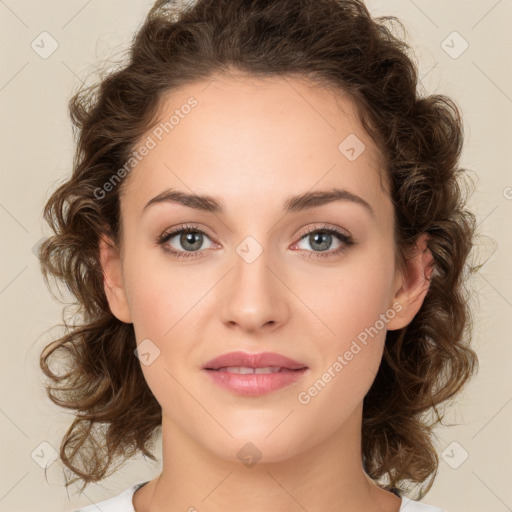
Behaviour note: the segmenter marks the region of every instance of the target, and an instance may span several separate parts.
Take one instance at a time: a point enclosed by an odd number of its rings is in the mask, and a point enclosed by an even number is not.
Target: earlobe
[[[406,260],[406,267],[403,274],[399,278],[401,285],[395,293],[393,302],[402,305],[399,314],[389,321],[387,328],[389,330],[399,329],[409,324],[420,309],[430,286],[430,280],[434,265],[433,257],[427,246],[428,235],[424,232],[418,239],[415,249],[411,257]]]
[[[110,239],[103,235],[100,239],[99,244],[99,249],[101,265],[104,278],[103,283],[106,296],[112,313],[121,321],[127,323],[132,323],[131,313],[128,307],[128,303],[126,295],[122,270],[121,259],[118,249]]]

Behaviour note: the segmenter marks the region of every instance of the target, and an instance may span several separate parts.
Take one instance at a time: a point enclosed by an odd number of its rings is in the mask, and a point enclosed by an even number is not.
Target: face
[[[145,364],[141,364],[146,381],[161,406],[167,428],[224,459],[237,460],[240,447],[250,441],[261,451],[263,461],[283,460],[338,434],[361,409],[361,404],[374,379],[381,360],[386,330],[400,327],[396,294],[404,280],[395,267],[393,228],[394,214],[377,149],[358,121],[356,109],[348,99],[293,78],[264,81],[224,75],[210,82],[192,84],[167,95],[159,114],[164,123],[178,110],[171,129],[148,132],[140,143],[153,146],[130,173],[121,199],[122,251],[118,260],[102,251],[107,278],[106,291],[113,314],[125,322],[133,322],[138,345],[144,342]],[[308,367],[297,382],[257,396],[243,395],[216,384],[203,366],[212,359],[230,351],[279,353]],[[172,200],[147,202],[167,191],[210,197],[206,210]],[[333,198],[314,201],[309,195],[336,190],[346,191]],[[193,96],[195,106],[186,109],[187,101]]]

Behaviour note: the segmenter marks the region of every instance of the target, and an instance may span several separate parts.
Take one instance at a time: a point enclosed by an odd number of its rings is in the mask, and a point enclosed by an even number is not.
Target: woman
[[[149,449],[160,428],[162,437],[162,472],[155,480],[138,482],[119,495],[81,510],[156,512],[185,510],[218,511],[352,510],[369,512],[440,511],[419,501],[431,487],[439,464],[431,431],[441,419],[438,407],[460,391],[477,367],[477,356],[470,346],[470,312],[466,304],[464,273],[475,230],[474,215],[464,208],[457,165],[462,145],[462,123],[455,102],[444,96],[418,97],[416,70],[400,40],[358,0],[283,0],[277,1],[199,0],[182,9],[158,0],[135,37],[127,65],[73,96],[69,107],[79,134],[73,176],[53,193],[43,212],[55,233],[40,249],[42,272],[63,280],[75,295],[84,315],[65,335],[46,348],[41,357],[41,368],[50,379],[49,396],[58,404],[76,411],[76,418],[63,439],[60,454],[65,465],[86,484],[103,479],[138,451],[154,459]],[[57,376],[49,370],[49,358],[67,350],[69,373]],[[404,495],[412,485],[423,485],[412,500]],[[438,419],[428,422],[425,414],[434,412]]]

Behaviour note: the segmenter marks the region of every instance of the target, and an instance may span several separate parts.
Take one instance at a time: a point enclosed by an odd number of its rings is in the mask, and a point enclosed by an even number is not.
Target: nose
[[[252,246],[246,254],[241,250],[234,254],[233,262],[234,266],[225,279],[221,290],[220,303],[220,313],[223,323],[231,328],[237,327],[246,332],[256,332],[263,329],[267,331],[275,330],[285,323],[289,313],[289,306],[287,300],[290,293],[284,283],[285,279],[270,261],[266,251],[261,252],[254,260],[246,255],[256,249]]]

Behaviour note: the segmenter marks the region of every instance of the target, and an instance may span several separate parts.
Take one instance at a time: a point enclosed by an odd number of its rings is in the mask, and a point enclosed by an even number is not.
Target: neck
[[[143,487],[135,493],[133,501],[136,512],[207,512],[226,512],[242,510],[249,512],[275,511],[280,512],[322,510],[326,512],[362,511],[369,512],[398,512],[402,501],[398,497],[377,487],[363,470],[361,460],[361,410],[357,409],[341,427],[319,445],[314,445],[287,458],[265,463],[263,457],[253,465],[242,463],[235,455],[234,460],[220,458],[193,439],[169,418],[164,416],[162,422],[162,446],[163,468],[160,476]],[[238,441],[235,453],[245,444]],[[244,454],[251,454],[251,448],[246,447]]]

